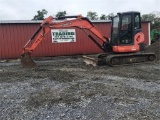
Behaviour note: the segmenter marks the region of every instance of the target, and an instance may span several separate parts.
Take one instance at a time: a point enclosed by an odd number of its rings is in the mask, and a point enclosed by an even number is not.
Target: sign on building
[[[76,34],[75,29],[52,29],[51,32],[52,39],[52,43],[56,43],[71,42],[76,42]]]

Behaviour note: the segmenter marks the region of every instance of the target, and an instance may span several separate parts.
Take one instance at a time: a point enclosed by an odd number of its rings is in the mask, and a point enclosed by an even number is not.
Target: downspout
[[[151,45],[151,41],[150,30],[150,22],[148,22],[148,29],[149,41],[148,40],[149,45]]]

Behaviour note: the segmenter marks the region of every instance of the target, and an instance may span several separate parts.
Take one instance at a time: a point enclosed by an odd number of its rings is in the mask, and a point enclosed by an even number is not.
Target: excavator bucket
[[[29,52],[27,53],[25,53],[21,55],[21,63],[22,67],[28,68],[32,68],[37,67],[37,65],[32,59]]]

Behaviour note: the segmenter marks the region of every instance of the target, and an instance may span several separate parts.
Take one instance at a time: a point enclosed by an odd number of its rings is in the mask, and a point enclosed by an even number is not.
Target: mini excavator
[[[105,63],[111,66],[115,66],[126,65],[141,63],[146,62],[152,62],[156,61],[157,56],[153,53],[148,53],[144,52],[146,48],[146,46],[144,43],[144,34],[142,33],[141,24],[141,20],[140,13],[138,12],[133,11],[129,12],[117,13],[117,15],[112,18],[111,33],[111,38],[109,39],[106,37],[102,35],[102,34],[92,22],[87,18],[80,15],[76,16],[66,16],[58,18],[54,18],[50,16],[43,21],[40,26],[26,44],[23,49],[23,52],[21,56],[21,63],[23,67],[33,67],[37,66],[35,62],[31,59],[31,54],[42,40],[43,40],[47,33],[52,29],[56,29],[60,28],[61,29],[66,28],[75,27],[79,28],[85,32],[88,36],[100,49],[104,51],[104,53],[101,53],[96,56],[98,57],[92,58],[93,57],[84,56],[84,58],[92,61],[96,62],[96,64],[100,65]],[[87,32],[89,31],[99,38],[102,42],[102,45],[90,34]],[[64,21],[56,22],[52,21],[56,19],[65,19]],[[28,45],[31,41],[34,41],[31,47],[27,47]],[[73,18],[69,20],[65,20],[68,18]]]

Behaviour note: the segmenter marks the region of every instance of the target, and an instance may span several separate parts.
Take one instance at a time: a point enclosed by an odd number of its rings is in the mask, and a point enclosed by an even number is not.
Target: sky
[[[45,17],[51,15],[53,16],[57,14],[57,12],[64,11],[68,12],[67,13],[67,15],[77,15],[81,14],[82,16],[86,16],[88,11],[97,12],[98,16],[100,16],[102,14],[108,15],[110,13],[114,13],[116,16],[116,13],[120,12],[133,11],[138,11],[142,13],[140,14],[148,14],[155,11],[160,11],[160,0],[0,0],[0,20],[29,20],[33,19],[34,15],[37,15],[37,11],[40,10],[45,9],[49,12],[48,13]]]

